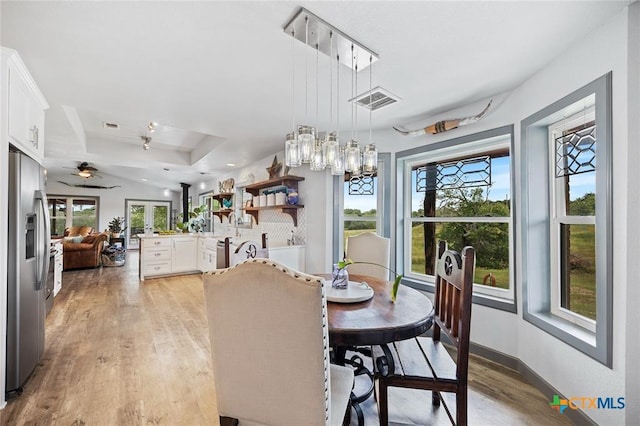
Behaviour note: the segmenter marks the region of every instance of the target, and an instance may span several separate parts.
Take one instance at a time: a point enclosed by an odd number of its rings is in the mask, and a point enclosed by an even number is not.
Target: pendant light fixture
[[[305,110],[304,123],[308,123],[309,85],[309,47],[316,49],[316,127],[306,124],[296,126],[295,93],[295,49],[292,48],[292,110],[293,131],[287,134],[285,144],[285,164],[290,167],[298,167],[303,163],[310,163],[310,169],[319,171],[330,168],[333,175],[342,175],[347,171],[352,175],[358,175],[363,172],[371,173],[377,162],[377,152],[372,142],[371,131],[372,122],[370,113],[370,132],[369,143],[362,153],[358,142],[357,113],[357,106],[354,100],[357,92],[359,64],[363,67],[370,66],[379,58],[374,52],[317,16],[302,7],[284,28],[284,32],[305,44]],[[351,68],[352,74],[351,88],[352,94],[351,139],[346,145],[340,146],[340,64]],[[319,137],[319,52],[329,55],[329,125],[323,138]],[[333,91],[334,87],[333,74],[333,60],[336,60],[336,119],[334,128],[333,113]],[[370,69],[370,86],[372,81]],[[309,40],[311,34],[313,41]]]
[[[372,58],[370,55],[369,74],[369,81],[370,85],[369,92],[369,144],[365,148],[363,152],[362,165],[362,172],[365,174],[374,174],[377,170],[377,159],[378,155],[376,147],[372,139],[372,91]]]
[[[307,124],[304,124],[298,127],[298,139],[300,143],[301,153],[303,163],[310,163],[314,146],[315,136],[315,129]],[[308,48],[305,48],[305,123],[308,123]],[[305,16],[305,43],[308,47],[309,18]]]
[[[361,155],[357,138],[357,107],[354,101],[352,104],[352,137],[347,145],[345,155],[345,171],[355,175],[360,174],[361,162]],[[357,76],[358,66],[356,62],[355,67],[352,67],[352,77],[351,81],[352,85],[352,98],[354,98],[357,91]],[[353,52],[355,47],[351,44],[351,59],[353,65],[354,57]]]
[[[301,151],[299,142],[295,135],[295,60],[295,30],[292,28],[291,34],[292,38],[292,131],[286,135],[285,148],[285,164],[289,167],[298,167],[302,165]]]
[[[325,144],[325,162],[327,167],[332,167],[335,162],[335,159],[338,154],[339,148],[339,141],[338,143],[336,132],[331,130],[333,127],[333,68],[332,64],[333,58],[333,33],[331,30],[329,37],[330,48],[329,63],[329,91],[330,95],[329,104],[329,119],[330,123],[329,132],[327,132]],[[338,61],[338,67],[339,65],[339,59]]]
[[[314,139],[314,147],[311,160],[310,169],[314,171],[320,171],[325,169],[325,146],[323,140],[318,136],[319,128],[319,70],[318,72],[319,64],[319,39],[316,48],[316,136]]]

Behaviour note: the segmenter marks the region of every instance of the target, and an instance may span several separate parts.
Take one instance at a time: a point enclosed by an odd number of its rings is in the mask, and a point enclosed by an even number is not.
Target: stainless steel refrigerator
[[[10,145],[9,160],[8,251],[7,336],[6,390],[8,394],[21,392],[23,386],[35,368],[44,351],[45,297],[44,287],[48,272],[50,239],[48,206],[44,190],[45,180],[45,170],[35,161]]]

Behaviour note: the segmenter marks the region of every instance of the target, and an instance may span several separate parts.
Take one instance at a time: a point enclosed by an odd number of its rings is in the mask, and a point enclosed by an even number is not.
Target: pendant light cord
[[[334,33],[331,31],[329,35],[330,50],[329,61],[329,71],[330,77],[329,81],[330,89],[330,111],[329,118],[330,116],[329,133],[333,128],[333,70],[332,66],[333,56],[333,42],[332,38]]]
[[[292,37],[292,131],[294,135],[296,131],[295,120],[295,31],[293,28],[291,33]]]
[[[353,55],[354,47],[352,43],[351,48],[351,98],[355,97],[354,96],[354,59]],[[354,106],[352,102],[351,109],[351,140],[354,140]]]
[[[316,139],[319,139],[319,37],[316,46],[316,135]]]
[[[336,57],[336,66],[337,82],[336,89],[337,87],[336,100],[336,137],[339,142],[340,126],[340,108],[339,110],[340,100],[340,58],[339,53]]]
[[[308,48],[305,47],[305,125],[308,125],[308,68]],[[309,25],[307,16],[305,19],[305,45],[309,46],[308,45],[308,27]]]
[[[372,104],[372,55],[370,55],[370,66],[369,64],[370,72],[370,80],[369,101],[369,128],[370,126],[369,133],[369,143],[371,144],[373,143],[372,138],[372,109],[373,111]]]

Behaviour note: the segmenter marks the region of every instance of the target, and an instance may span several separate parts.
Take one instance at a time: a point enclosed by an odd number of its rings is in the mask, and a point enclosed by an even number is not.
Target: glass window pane
[[[359,195],[349,194],[349,181],[344,182],[343,188],[344,204],[344,212],[343,210],[344,222],[343,247],[346,247],[346,241],[347,237],[359,234],[365,231],[376,231],[377,227],[376,219],[377,211],[377,176],[373,176],[373,195]],[[358,220],[358,218],[363,218],[366,220]]]
[[[412,217],[472,217],[483,216],[502,217],[510,215],[510,157],[501,152],[497,156],[489,157],[490,169],[490,186],[474,186],[478,183],[460,183],[461,187],[455,187],[447,184],[447,180],[452,181],[441,173],[452,173],[448,170],[453,166],[447,166],[440,172],[435,172],[435,167],[439,164],[451,164],[450,161],[439,163],[428,163],[422,171],[418,168],[412,169]],[[459,176],[460,182],[471,179],[476,175],[472,172]],[[425,190],[419,192],[418,187]],[[438,188],[433,190],[428,188]]]
[[[595,208],[596,196],[595,191],[596,171],[589,172],[572,175],[565,177],[566,194],[569,201],[567,204],[567,215],[578,216],[595,216]]]
[[[473,246],[476,251],[476,269],[474,279],[474,283],[506,289],[510,287],[509,260],[509,223],[446,222],[438,223],[414,223],[412,229],[411,266],[411,272],[430,275],[434,275],[434,270],[436,255],[436,245],[438,240],[445,240],[451,249],[460,251],[466,246]]]
[[[153,206],[153,226],[154,232],[156,232],[168,229],[168,206]]]
[[[560,303],[561,307],[591,319],[596,320],[596,263],[595,240],[595,225],[562,224],[560,229],[561,241],[561,276]]]
[[[129,213],[130,229],[130,235],[132,236],[145,233],[145,205],[131,205]]]

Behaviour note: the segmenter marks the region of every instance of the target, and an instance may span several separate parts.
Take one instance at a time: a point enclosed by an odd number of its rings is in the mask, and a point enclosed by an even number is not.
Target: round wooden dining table
[[[357,415],[359,426],[364,425],[364,416],[359,404],[371,396],[374,389],[374,373],[366,367],[358,354],[346,360],[347,349],[371,356],[371,347],[376,344],[384,347],[391,342],[408,339],[422,334],[432,326],[434,309],[430,300],[423,294],[409,286],[400,286],[395,303],[390,299],[393,282],[364,275],[349,274],[349,281],[366,282],[374,291],[373,297],[365,301],[350,303],[327,302],[329,342],[334,351],[334,362],[340,365],[349,364],[355,368],[354,374],[357,376],[365,374],[369,379],[369,387],[359,395],[351,394],[352,406]],[[331,274],[315,274],[327,280],[331,280]]]
[[[427,297],[418,291],[410,287],[401,285],[399,289],[395,303],[391,301],[391,290],[393,282],[363,275],[350,275],[349,281],[366,282],[374,291],[374,296],[366,301],[354,303],[344,303],[328,302],[328,315],[329,339],[331,347],[380,345],[417,336],[428,330],[432,326],[433,305]],[[331,279],[331,274],[319,274],[326,279]]]

